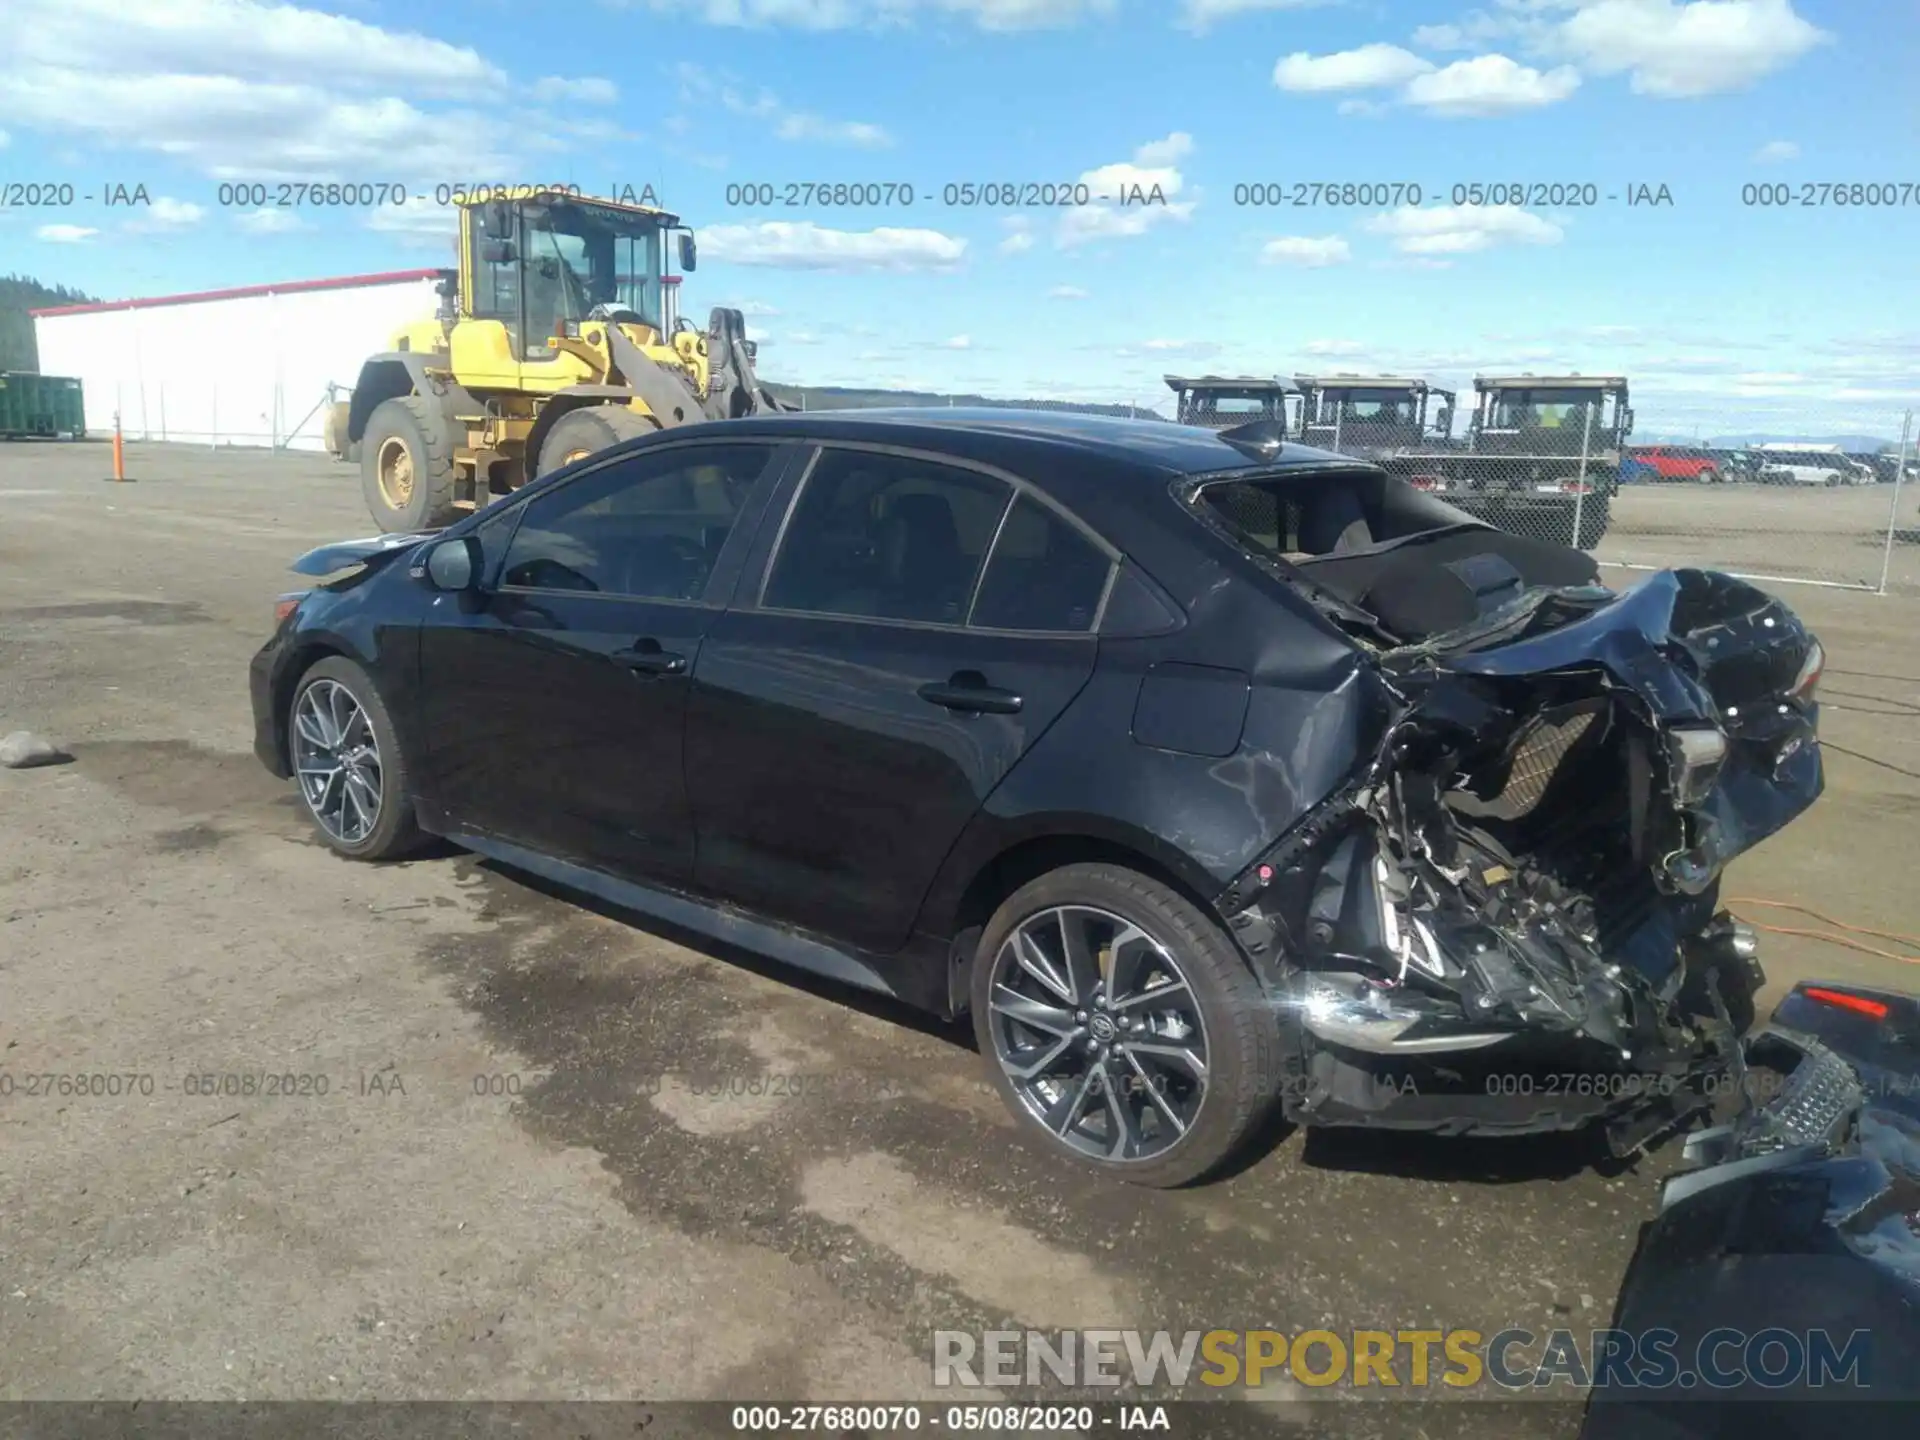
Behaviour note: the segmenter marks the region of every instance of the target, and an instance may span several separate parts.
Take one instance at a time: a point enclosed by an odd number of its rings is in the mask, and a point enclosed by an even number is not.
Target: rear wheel
[[[544,476],[620,442],[655,432],[658,427],[650,420],[622,406],[596,405],[569,412],[557,420],[540,445],[539,475]]]
[[[1114,1178],[1159,1189],[1200,1179],[1232,1159],[1273,1105],[1279,1086],[1279,1032],[1261,988],[1224,931],[1174,888],[1137,872],[1109,864],[1074,864],[1046,874],[1019,889],[1001,905],[985,929],[973,964],[971,1006],[976,1037],[1003,1100],[1029,1136],[1053,1153]]]
[[[423,839],[414,817],[408,764],[381,696],[364,668],[342,657],[328,657],[306,671],[295,690],[288,719],[288,753],[303,805],[326,846],[347,858],[375,861],[399,858],[419,847]]]
[[[373,517],[388,533],[408,533],[445,527],[458,517],[451,447],[440,435],[442,429],[424,397],[409,395],[386,400],[372,411],[359,444],[364,498]]]
[[[1724,477],[1718,470],[1710,468],[1701,472],[1700,479],[1704,484],[1720,484]]]

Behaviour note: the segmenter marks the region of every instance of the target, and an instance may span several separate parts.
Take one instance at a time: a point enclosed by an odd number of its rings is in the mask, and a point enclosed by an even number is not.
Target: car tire
[[[386,533],[413,533],[445,527],[458,517],[451,445],[444,436],[442,425],[425,398],[412,394],[383,400],[371,413],[359,444],[364,499],[372,516]]]
[[[1137,871],[1106,863],[1078,863],[1054,870],[1022,886],[1001,904],[985,927],[971,969],[971,1007],[975,1036],[998,1091],[1027,1138],[1052,1154],[1108,1177],[1151,1188],[1172,1188],[1204,1179],[1232,1160],[1272,1109],[1280,1086],[1280,1034],[1262,987],[1224,929],[1175,888]],[[1108,954],[1108,985],[1066,964],[1068,926],[1083,937],[1081,970]],[[1015,1076],[1037,1053],[1057,1057],[1036,1074]],[[1021,952],[1039,948],[1038,969],[1020,965]],[[1193,1054],[1197,1034],[1200,1068],[1175,1057]],[[1182,983],[1152,983],[1164,975]],[[1074,993],[1069,1007],[1061,983]]]
[[[543,477],[620,442],[655,432],[658,428],[653,421],[626,408],[612,405],[593,405],[571,411],[556,421],[541,443],[539,457],[539,477]]]
[[[1700,473],[1701,482],[1709,485],[1721,483],[1725,479],[1717,469],[1708,469]]]
[[[288,754],[303,809],[327,847],[345,858],[367,861],[392,861],[418,850],[426,840],[415,819],[410,768],[385,703],[364,667],[337,655],[319,661],[301,676],[290,700],[287,715]],[[329,778],[322,773],[330,763],[336,773]]]

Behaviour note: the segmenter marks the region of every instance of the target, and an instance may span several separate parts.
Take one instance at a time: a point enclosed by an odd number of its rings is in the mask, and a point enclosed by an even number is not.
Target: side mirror
[[[512,264],[516,258],[513,242],[502,239],[488,239],[481,242],[480,253],[483,263],[492,264]]]
[[[426,558],[426,576],[436,589],[451,593],[470,593],[478,590],[483,572],[483,555],[479,541],[470,535],[435,544]]]
[[[680,268],[683,272],[692,273],[697,269],[697,249],[694,233],[682,230],[678,236],[678,255]]]

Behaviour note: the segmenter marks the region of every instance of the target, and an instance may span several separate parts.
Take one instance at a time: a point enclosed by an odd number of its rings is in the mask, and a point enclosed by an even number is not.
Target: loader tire
[[[373,517],[386,533],[411,533],[442,528],[458,518],[451,444],[440,438],[441,430],[427,400],[416,394],[386,399],[371,413],[360,443],[363,495]]]
[[[555,422],[540,446],[538,476],[542,477],[625,440],[654,433],[659,427],[650,419],[618,405],[591,405],[570,412]]]

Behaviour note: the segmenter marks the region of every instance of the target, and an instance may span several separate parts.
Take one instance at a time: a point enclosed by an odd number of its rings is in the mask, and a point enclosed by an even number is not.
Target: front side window
[[[768,445],[738,444],[677,447],[615,461],[528,502],[506,558],[500,584],[514,588],[576,591],[637,598],[691,601],[700,599],[744,501],[773,451]]]
[[[762,597],[766,608],[845,616],[964,625],[981,565],[1013,495],[1009,484],[977,473],[912,457],[826,449],[804,481],[773,562]]]

